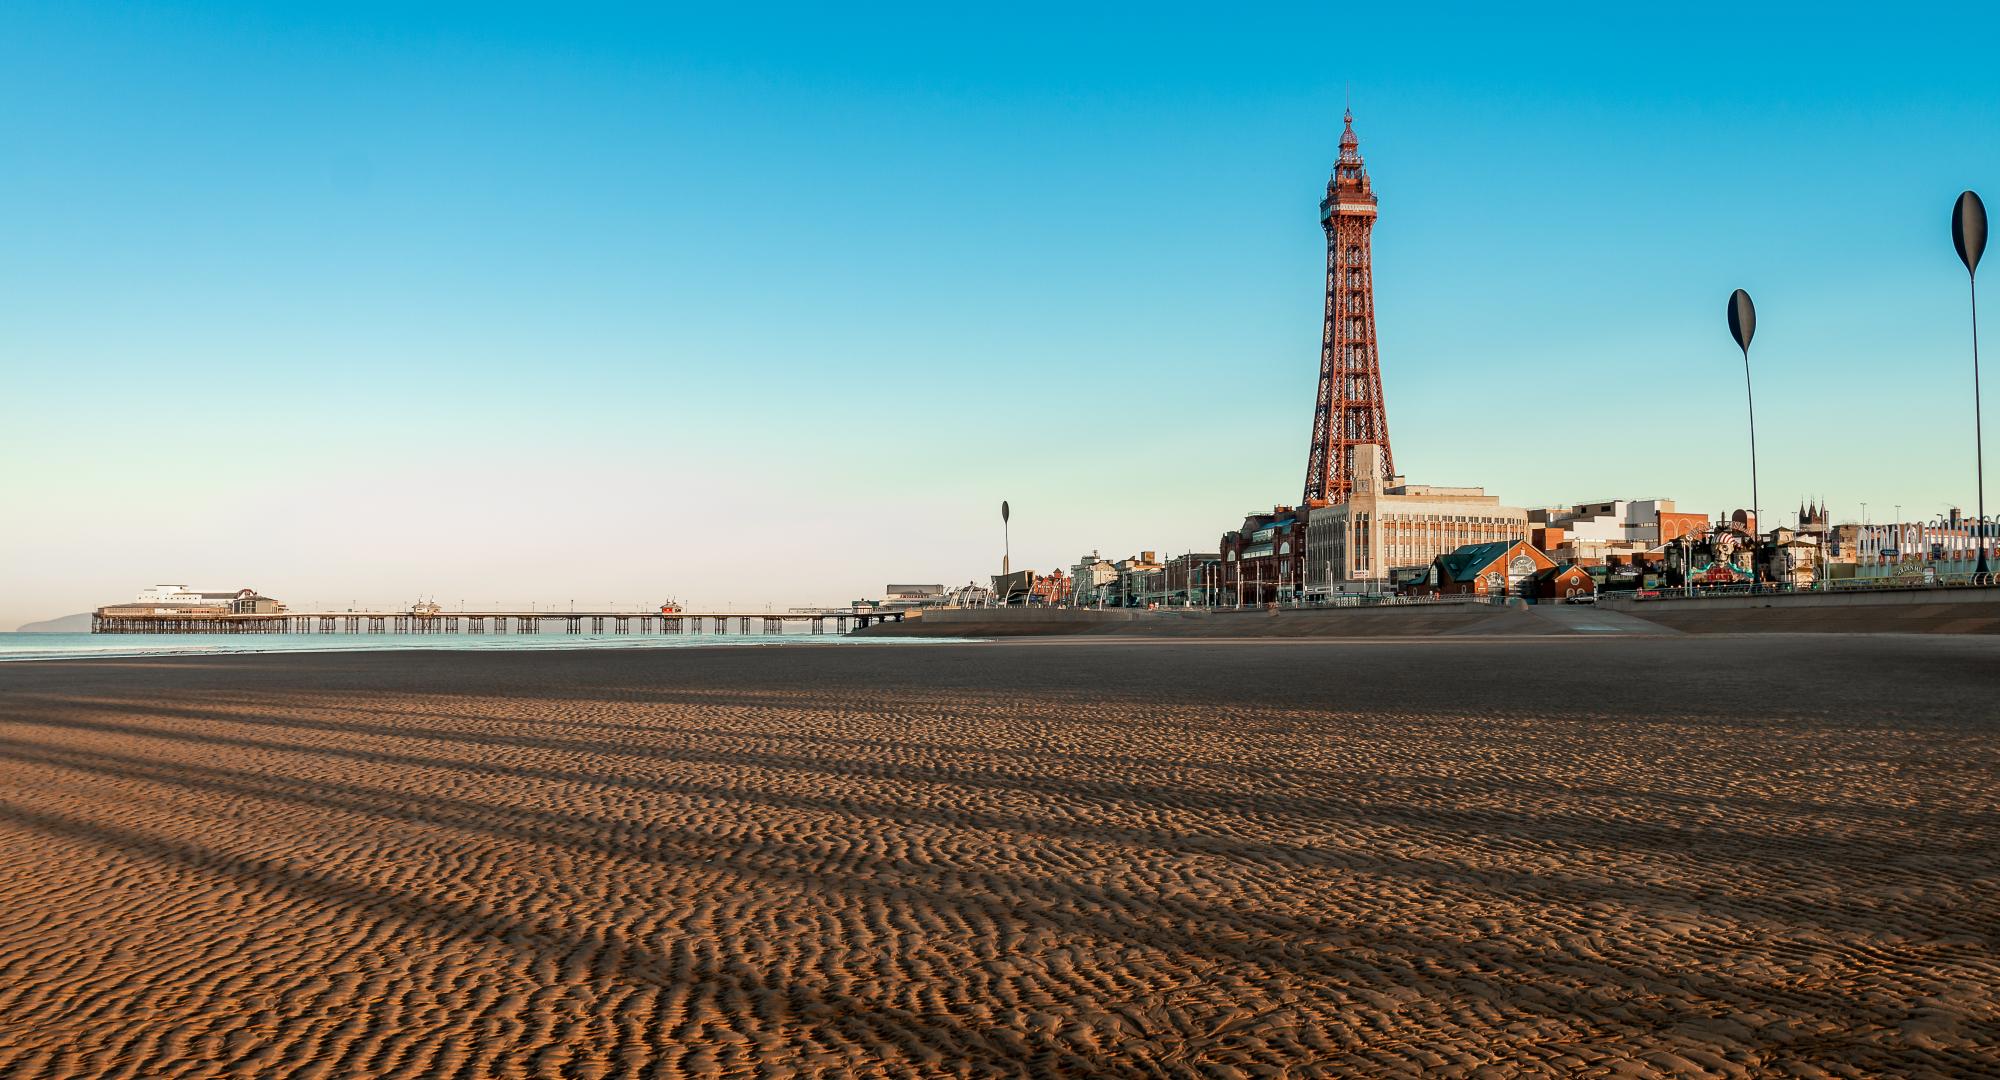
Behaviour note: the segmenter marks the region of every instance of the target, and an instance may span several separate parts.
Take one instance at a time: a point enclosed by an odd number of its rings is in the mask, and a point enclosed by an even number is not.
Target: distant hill
[[[88,633],[91,629],[91,614],[87,612],[44,621],[34,622],[20,626],[17,631],[21,633]]]

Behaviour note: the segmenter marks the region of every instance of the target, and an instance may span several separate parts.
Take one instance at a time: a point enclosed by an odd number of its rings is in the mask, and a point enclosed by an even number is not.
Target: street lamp
[[[1692,563],[1694,540],[1692,531],[1684,531],[1679,538],[1681,549],[1681,575],[1683,579],[1683,594],[1692,597],[1695,592]]]
[[[1003,500],[1001,511],[1003,526],[1003,579],[1011,574],[1010,541],[1009,525],[1010,517],[1010,507],[1007,501]]]
[[[1955,206],[1952,223],[1953,240],[1957,253],[1968,270],[1971,304],[1974,389],[1976,477],[1978,492],[1976,530],[1979,549],[1976,572],[1982,575],[1989,572],[1987,556],[1987,526],[1983,500],[1983,449],[1981,425],[1976,302],[1976,269],[1985,248],[1987,237],[1987,224],[1983,203],[1977,194],[1969,190],[1962,193]]]
[[[1746,400],[1748,405],[1753,493],[1752,519],[1753,585],[1761,580],[1762,572],[1756,553],[1758,538],[1756,534],[1762,524],[1758,491],[1754,415],[1754,400],[1748,351],[1754,335],[1756,319],[1754,306],[1750,297],[1743,289],[1736,289],[1728,302],[1727,317],[1730,332],[1743,353],[1746,379]]]

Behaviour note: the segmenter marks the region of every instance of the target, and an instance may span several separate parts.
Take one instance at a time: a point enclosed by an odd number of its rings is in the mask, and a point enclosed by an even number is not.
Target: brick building
[[[1434,558],[1429,576],[1411,591],[1417,595],[1452,596],[1534,596],[1536,574],[1558,568],[1558,564],[1546,554],[1524,540],[1502,541],[1467,545]]]
[[[1239,606],[1293,600],[1304,593],[1306,522],[1303,514],[1288,506],[1277,506],[1269,513],[1248,514],[1239,528],[1224,534],[1219,541],[1218,590],[1217,604]]]
[[[1560,602],[1583,596],[1593,596],[1596,591],[1596,582],[1592,575],[1581,566],[1572,563],[1543,569],[1533,576],[1533,594],[1540,601]]]

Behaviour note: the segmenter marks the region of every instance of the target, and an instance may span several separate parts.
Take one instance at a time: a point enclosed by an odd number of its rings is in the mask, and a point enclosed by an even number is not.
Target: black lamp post
[[[1746,381],[1746,396],[1749,412],[1750,443],[1753,497],[1751,531],[1753,583],[1762,581],[1763,573],[1757,550],[1758,544],[1758,533],[1762,525],[1758,491],[1754,413],[1754,397],[1748,351],[1755,332],[1756,316],[1753,302],[1745,290],[1737,289],[1732,294],[1728,302],[1727,317],[1730,332],[1743,353]]]
[[[1976,573],[1983,575],[1989,572],[1987,556],[1987,523],[1983,500],[1983,447],[1981,427],[1976,300],[1976,269],[1985,248],[1987,237],[1987,221],[1982,201],[1976,193],[1968,190],[1962,193],[1955,206],[1952,223],[1953,238],[1957,253],[1968,270],[1971,298],[1974,387],[1977,512],[1975,530],[1979,547]]]

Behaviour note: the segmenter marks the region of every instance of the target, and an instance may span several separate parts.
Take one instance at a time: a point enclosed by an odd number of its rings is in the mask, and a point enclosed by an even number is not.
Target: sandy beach
[[[590,652],[248,656],[0,665],[0,1077],[556,1077],[897,1075],[1966,1076],[2000,1074],[2000,638],[1692,636],[1391,641],[1075,641]]]

